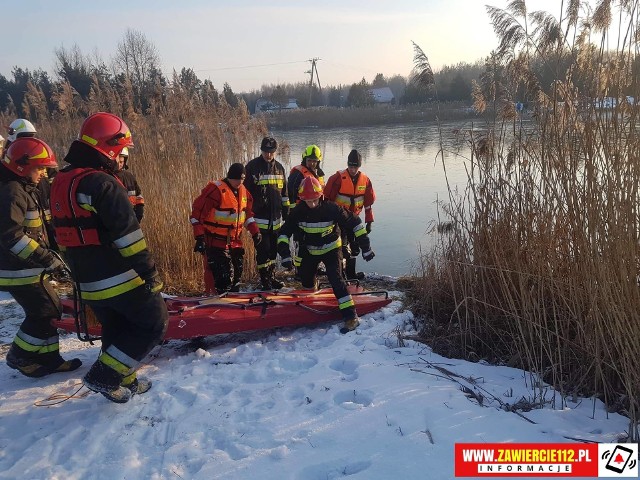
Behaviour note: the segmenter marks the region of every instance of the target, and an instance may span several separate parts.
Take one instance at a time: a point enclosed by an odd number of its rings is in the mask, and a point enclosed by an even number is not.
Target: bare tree
[[[130,81],[133,87],[136,98],[136,103],[141,106],[145,102],[141,100],[145,97],[145,92],[153,87],[153,81],[160,70],[160,59],[155,46],[145,36],[142,32],[131,29],[127,29],[122,40],[118,44],[114,60],[114,66],[117,73],[123,73]]]

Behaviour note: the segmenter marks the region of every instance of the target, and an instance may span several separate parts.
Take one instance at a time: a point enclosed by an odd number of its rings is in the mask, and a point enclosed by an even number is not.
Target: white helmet
[[[25,119],[20,118],[15,120],[9,125],[8,130],[8,135],[7,140],[11,142],[15,141],[18,137],[35,137],[37,132],[33,124],[29,121]]]

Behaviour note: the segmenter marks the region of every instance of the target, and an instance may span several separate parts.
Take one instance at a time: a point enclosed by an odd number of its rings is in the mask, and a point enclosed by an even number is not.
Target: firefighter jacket
[[[66,258],[83,300],[101,302],[126,293],[143,285],[152,292],[161,290],[162,286],[144,236],[122,183],[114,175],[115,163],[92,148],[75,140],[64,160],[71,164],[59,172],[52,183],[51,200],[53,223],[59,245],[64,249]]]
[[[365,222],[373,222],[374,218],[372,209],[372,205],[375,201],[376,196],[371,181],[364,173],[360,171],[352,178],[346,168],[333,174],[328,180],[324,190],[324,194],[326,198],[351,211],[356,215],[359,215],[364,207],[365,213]]]
[[[244,185],[253,198],[253,209],[255,222],[261,230],[275,230],[281,227],[289,212],[290,203],[287,193],[287,183],[284,168],[276,159],[268,163],[261,155],[249,162],[246,166],[246,177],[244,181]]]
[[[363,251],[370,251],[370,243],[365,226],[360,219],[351,212],[340,207],[333,202],[322,199],[316,208],[309,208],[305,202],[300,202],[293,208],[278,237],[278,250],[283,262],[291,259],[289,244],[289,237],[295,234],[299,242],[299,247],[302,251],[297,254],[302,257],[307,253],[315,256],[319,256],[342,246],[341,235],[341,230],[352,232]]]
[[[307,167],[304,163],[295,166],[291,169],[288,181],[289,200],[292,206],[301,201],[298,198],[298,190],[303,179],[310,176],[316,177],[322,186],[324,183],[324,171],[319,166],[315,172]]]
[[[145,202],[139,185],[135,176],[128,170],[123,169],[116,172],[116,175],[125,187],[126,188],[129,200],[133,206],[134,211],[138,222],[141,222],[144,215],[144,208]]]
[[[209,182],[200,195],[194,200],[190,219],[193,229],[194,237],[205,235],[205,243],[207,247],[222,248],[242,248],[242,242],[240,237],[243,227],[247,228],[251,235],[255,236],[259,231],[253,216],[252,208],[253,200],[250,194],[242,183],[236,191],[225,179],[213,182]]]
[[[44,269],[54,263],[54,257],[49,248],[49,243],[44,218],[45,214],[40,202],[36,185],[0,166],[0,234],[0,290],[10,287],[38,283]]]

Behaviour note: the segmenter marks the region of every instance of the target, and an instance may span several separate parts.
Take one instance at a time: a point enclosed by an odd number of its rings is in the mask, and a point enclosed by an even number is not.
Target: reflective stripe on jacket
[[[36,185],[29,182],[25,179],[5,180],[0,183],[0,287],[7,287],[37,283],[44,268],[53,262],[53,256],[49,249],[49,243],[44,220],[44,212],[40,203]]]

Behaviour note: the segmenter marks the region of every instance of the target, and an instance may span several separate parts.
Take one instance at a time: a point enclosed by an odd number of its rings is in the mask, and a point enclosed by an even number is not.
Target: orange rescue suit
[[[194,237],[205,233],[205,240],[208,246],[222,248],[233,247],[231,248],[243,247],[240,237],[244,224],[253,236],[258,232],[252,213],[252,198],[242,183],[237,190],[237,196],[227,182],[219,181],[209,182],[200,195],[193,203],[191,220],[194,230]]]
[[[375,193],[368,177],[362,172],[358,172],[354,182],[347,169],[338,172],[330,177],[324,190],[324,194],[328,199],[333,201],[344,208],[358,215],[365,209],[365,222],[373,222],[373,212],[371,207],[375,200]]]

